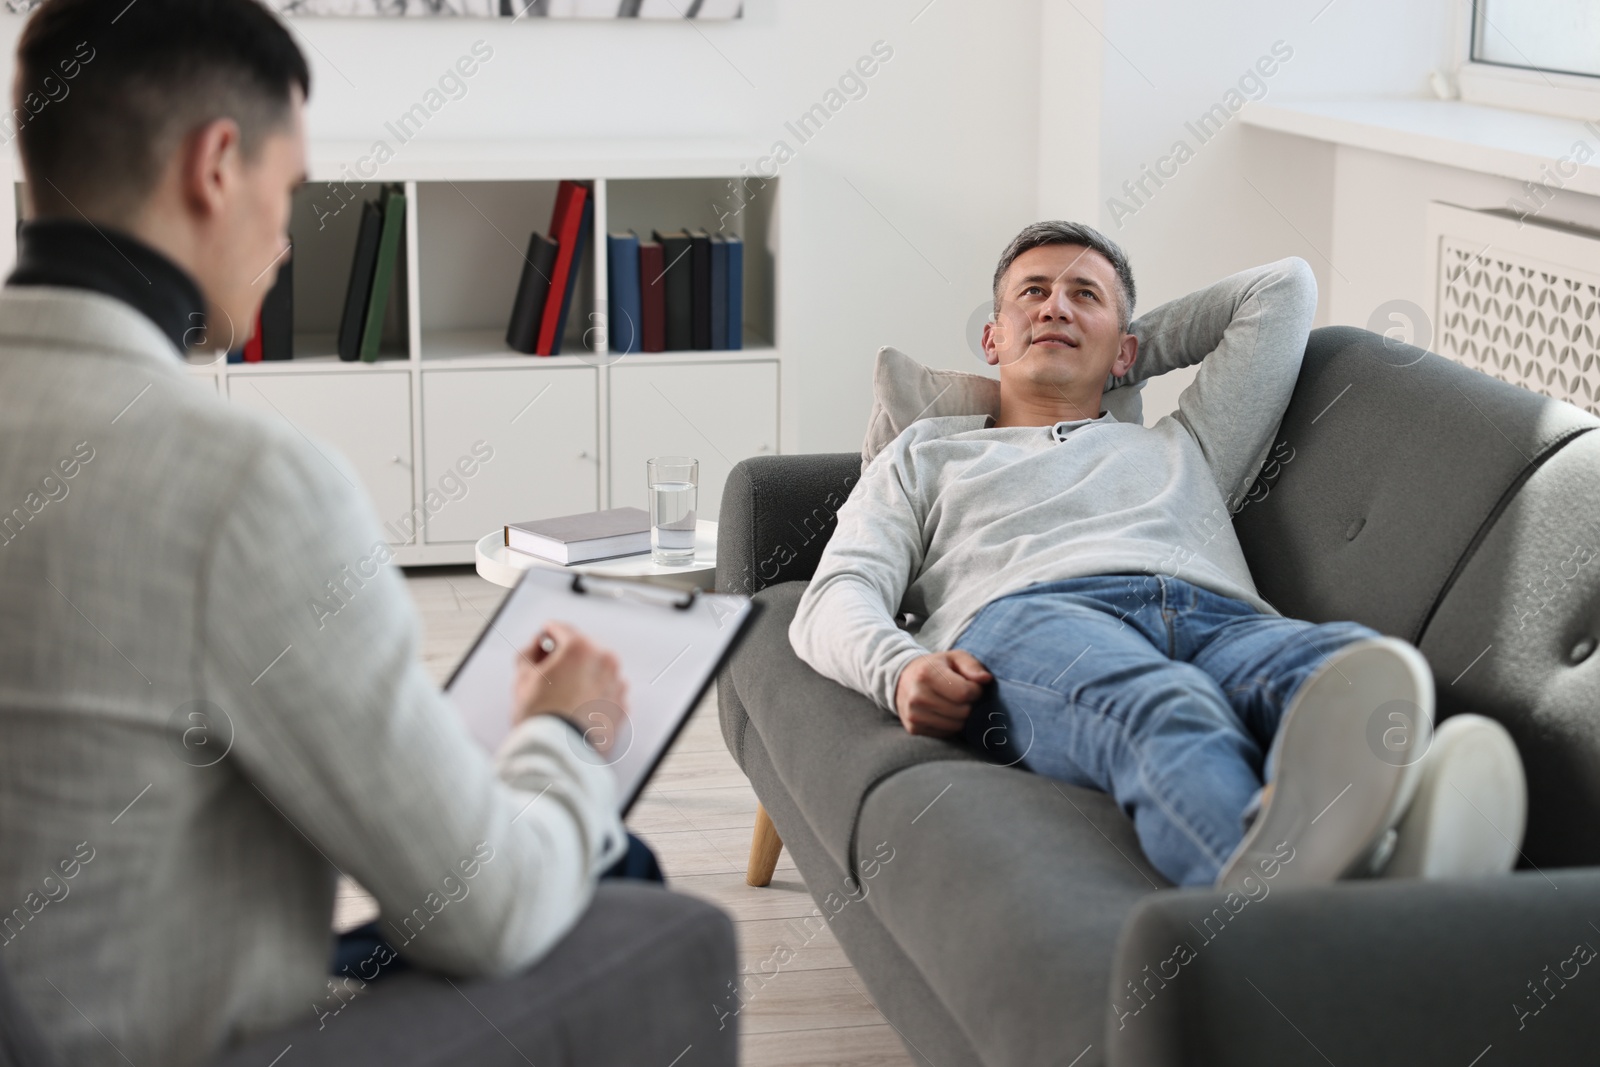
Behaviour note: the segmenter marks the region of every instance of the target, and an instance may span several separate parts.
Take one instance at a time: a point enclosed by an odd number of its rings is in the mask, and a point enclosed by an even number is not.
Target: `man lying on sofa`
[[[964,738],[993,759],[1111,795],[1133,822],[1150,864],[1178,885],[1246,885],[1253,873],[1303,884],[1361,875],[1463,875],[1507,870],[1518,845],[1469,810],[1505,812],[1520,829],[1526,804],[1520,762],[1505,730],[1481,716],[1455,716],[1433,734],[1433,676],[1415,647],[1353,622],[1310,623],[1286,619],[1257,593],[1230,520],[1265,460],[1294,389],[1316,306],[1316,282],[1305,261],[1292,258],[1237,274],[1131,322],[1136,287],[1119,246],[1086,225],[1046,221],[1026,227],[1003,254],[994,276],[994,318],[982,335],[987,360],[1000,368],[1000,414],[932,417],[913,422],[869,465],[846,505],[788,632],[797,654],[816,670],[894,710],[910,734]],[[1100,407],[1105,388],[1126,383],[1138,357],[1152,374],[1201,362],[1175,413],[1146,426],[1118,421]],[[923,620],[915,634],[895,622],[902,610]]]

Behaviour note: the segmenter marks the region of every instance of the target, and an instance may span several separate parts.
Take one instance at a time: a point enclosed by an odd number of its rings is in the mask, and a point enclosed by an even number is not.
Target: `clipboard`
[[[620,674],[627,685],[627,712],[608,753],[604,757],[583,741],[578,730],[570,733],[574,752],[593,763],[608,766],[616,776],[621,815],[626,815],[760,608],[746,596],[673,589],[625,579],[611,579],[530,567],[501,603],[443,689],[476,741],[489,752],[495,751],[512,728],[513,689],[518,655],[551,619],[567,623],[618,657]]]

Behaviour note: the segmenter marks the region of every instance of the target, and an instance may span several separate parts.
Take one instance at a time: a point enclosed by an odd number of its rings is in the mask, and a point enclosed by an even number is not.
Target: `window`
[[[1477,62],[1553,73],[1600,76],[1600,0],[1477,0],[1473,19],[1471,59]]]
[[[1600,0],[1458,0],[1460,13],[1458,81],[1461,99],[1476,103],[1590,120],[1600,116]]]

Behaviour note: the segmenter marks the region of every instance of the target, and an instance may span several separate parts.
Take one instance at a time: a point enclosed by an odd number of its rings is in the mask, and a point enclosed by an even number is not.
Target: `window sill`
[[[1519,182],[1537,182],[1579,193],[1600,196],[1600,124],[1505,109],[1455,100],[1372,98],[1364,99],[1287,101],[1274,104],[1250,103],[1240,115],[1245,125],[1513,179]]]

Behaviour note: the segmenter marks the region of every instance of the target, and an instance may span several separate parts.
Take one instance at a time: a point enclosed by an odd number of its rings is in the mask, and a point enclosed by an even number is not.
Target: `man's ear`
[[[996,325],[993,321],[984,323],[981,342],[986,362],[990,365],[998,365],[999,357],[995,335]]]
[[[183,203],[208,216],[220,215],[227,195],[238,180],[238,171],[241,164],[241,135],[237,122],[231,118],[218,118],[192,131],[184,141],[177,160],[180,191]]]
[[[1115,377],[1121,377],[1127,373],[1134,363],[1137,356],[1138,340],[1136,336],[1130,333],[1124,335],[1120,346],[1118,355],[1111,368],[1111,374]]]

